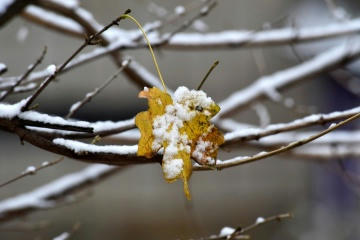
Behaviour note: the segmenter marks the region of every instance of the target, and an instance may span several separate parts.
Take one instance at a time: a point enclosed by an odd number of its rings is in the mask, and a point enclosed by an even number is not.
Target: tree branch
[[[34,211],[56,207],[56,202],[62,199],[68,195],[73,194],[85,188],[96,184],[104,180],[108,177],[113,175],[123,168],[96,164],[87,167],[78,172],[66,175],[49,183],[35,189],[27,193],[23,193],[17,196],[4,200],[0,202],[0,222],[8,221],[20,216],[26,215]]]

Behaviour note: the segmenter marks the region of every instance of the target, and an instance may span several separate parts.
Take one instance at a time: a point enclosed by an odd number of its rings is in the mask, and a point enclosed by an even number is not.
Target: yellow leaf
[[[174,100],[165,92],[154,87],[140,92],[139,97],[148,98],[149,110],[141,113],[137,114],[135,122],[140,131],[141,135],[138,146],[138,155],[150,158],[161,149],[163,150],[163,157],[162,166],[164,177],[168,182],[172,182],[177,179],[182,178],[184,182],[184,191],[187,198],[190,199],[190,194],[188,182],[192,172],[192,165],[191,158],[203,165],[211,165],[215,163],[219,146],[224,142],[224,138],[221,132],[209,121],[220,109],[218,105],[202,91],[190,90],[185,87],[179,87],[174,94]]]

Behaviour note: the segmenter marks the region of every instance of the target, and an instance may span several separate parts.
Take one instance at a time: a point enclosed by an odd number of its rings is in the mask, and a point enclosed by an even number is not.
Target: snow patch
[[[230,235],[235,232],[235,229],[234,228],[225,226],[225,227],[222,228],[220,232],[219,237],[224,237]]]
[[[94,145],[72,140],[68,140],[61,138],[57,138],[53,140],[54,144],[63,146],[74,151],[76,153],[88,153],[86,152],[97,153],[101,152],[104,153],[109,153],[125,155],[130,154],[135,155],[137,152],[137,145],[130,146],[122,145],[124,146],[118,145],[112,145],[100,146]]]
[[[26,104],[27,100],[28,99],[24,99],[19,102],[15,104],[10,104],[0,103],[0,118],[2,118],[11,119],[19,115],[21,111],[21,108]]]

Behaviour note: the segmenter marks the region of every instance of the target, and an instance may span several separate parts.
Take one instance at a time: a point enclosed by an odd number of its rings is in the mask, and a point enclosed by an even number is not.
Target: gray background
[[[195,172],[190,182],[193,199],[190,203],[184,199],[181,181],[168,185],[162,178],[161,169],[157,164],[131,167],[91,189],[92,196],[71,206],[33,214],[22,220],[29,222],[49,221],[51,225],[43,230],[26,233],[0,231],[0,239],[48,239],[70,229],[75,222],[80,222],[82,226],[72,239],[183,239],[196,238],[218,233],[223,226],[243,226],[249,224],[259,216],[267,216],[289,211],[296,215],[293,220],[261,227],[252,233],[253,239],[355,239],[358,234],[359,209],[358,200],[351,189],[338,178],[330,166],[302,160],[289,158],[285,155],[219,172]],[[159,51],[157,55],[167,86],[173,89],[181,85],[196,87],[209,67],[216,58],[221,63],[202,88],[216,101],[220,101],[236,89],[240,89],[254,81],[262,74],[269,74],[297,63],[287,46],[259,49],[242,49],[194,51]],[[290,21],[305,25],[320,25],[331,21],[323,1],[267,0],[222,0],[209,16],[203,19],[209,26],[209,31],[219,31],[229,29],[260,29],[265,22],[272,22],[284,16],[289,16],[286,22],[275,23],[278,28]],[[43,66],[54,63],[59,64],[71,54],[81,42],[75,39],[39,27],[20,18],[16,18],[0,31],[0,60],[9,66],[8,76],[21,74],[40,53],[45,44],[49,47]],[[51,84],[38,100],[42,112],[65,115],[69,106],[90,90],[98,86],[117,69],[110,58],[103,58],[58,77],[61,81]],[[146,102],[137,98],[138,88],[121,75],[116,81],[93,101],[80,111],[77,117],[84,120],[127,119],[146,107]],[[42,162],[57,159],[56,155],[47,153],[26,143],[23,147],[15,136],[0,131],[0,182],[7,180],[23,170],[29,165],[38,165]],[[82,2],[82,6],[93,13],[95,18],[104,25],[129,7],[133,10],[133,14],[142,23],[155,20],[155,16],[147,11],[149,1],[105,1],[90,0]],[[327,84],[328,78],[323,77],[296,86],[283,94],[294,97],[299,104],[317,105],[319,111],[327,111],[335,108],[328,103],[338,93],[335,86]],[[49,168],[37,174],[0,189],[0,198],[4,199],[32,189],[63,175],[84,168],[86,164],[67,159],[55,167]],[[285,122],[301,116],[271,102],[265,102],[272,114],[272,122]],[[147,50],[125,51],[155,74],[153,64]],[[265,72],[259,73],[253,58],[254,52],[263,52],[266,65]],[[237,115],[236,119],[258,125],[256,114],[250,110]],[[239,146],[230,153],[226,152],[220,154],[222,160],[234,155],[251,153],[255,150]],[[159,1],[155,1],[170,10],[189,1]],[[319,48],[307,44],[301,47],[301,53],[307,56],[314,55]],[[16,37],[19,29],[26,27],[30,31],[25,42],[19,42]],[[348,1],[345,6],[355,15],[358,4]],[[123,22],[119,27],[134,28],[133,23]],[[18,96],[8,100],[13,102],[24,96]],[[335,187],[341,189],[340,193],[332,191]],[[311,23],[303,20],[314,19]]]

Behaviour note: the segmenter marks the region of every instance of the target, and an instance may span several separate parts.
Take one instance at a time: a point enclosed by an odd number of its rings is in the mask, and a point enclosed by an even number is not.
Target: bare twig
[[[18,180],[30,175],[34,175],[35,174],[39,171],[43,169],[54,165],[60,162],[64,159],[64,157],[60,157],[59,159],[49,162],[44,162],[39,166],[38,167],[30,166],[24,171],[19,175],[5,182],[0,184],[0,187],[3,187]]]
[[[123,61],[122,66],[100,86],[101,87],[96,88],[91,92],[87,93],[85,97],[80,101],[72,105],[67,115],[66,114],[66,118],[70,118],[83,106],[90,101],[105,88],[115,79],[116,79],[118,75],[122,72],[124,68],[126,68],[131,61],[131,59]]]
[[[2,27],[15,16],[21,12],[27,5],[35,1],[33,0],[16,0],[12,1],[6,1],[0,2],[1,7],[0,16],[0,27]]]
[[[293,217],[291,213],[284,213],[265,218],[261,217],[258,217],[254,223],[249,225],[245,227],[238,227],[234,229],[228,227],[228,230],[225,232],[230,232],[227,234],[223,234],[216,236],[211,236],[207,238],[201,238],[201,240],[221,240],[242,239],[249,239],[250,237],[244,234],[258,227],[272,222],[277,221],[279,222],[283,220],[292,218]]]
[[[87,46],[96,44],[97,38],[104,32],[111,27],[118,24],[122,18],[122,16],[120,16],[104,27],[99,31],[96,33],[91,35],[87,38],[86,38],[84,42],[67,60],[55,70],[55,72],[50,75],[50,76],[46,78],[34,94],[30,96],[30,97],[27,101],[27,103],[23,106],[22,111],[27,111],[33,102],[37,97],[47,86],[50,82],[56,78],[57,74],[63,70],[70,61],[74,59],[76,55],[77,55]],[[125,14],[130,12],[128,9],[125,13]]]
[[[209,3],[200,9],[199,13],[194,16],[190,19],[186,21],[182,24],[176,29],[170,33],[164,35],[160,42],[154,43],[153,44],[154,48],[156,46],[158,47],[162,45],[166,45],[174,36],[180,32],[184,31],[186,29],[190,26],[197,20],[202,17],[203,17],[207,16],[212,9],[217,5],[217,1],[210,1]]]
[[[228,116],[235,112],[264,97],[272,97],[273,95],[277,95],[276,91],[294,84],[302,80],[306,79],[335,68],[356,59],[360,56],[360,45],[357,41],[352,44],[343,44],[318,55],[311,59],[305,62],[291,68],[277,72],[271,75],[262,77],[246,88],[232,94],[227,98],[219,103],[221,110],[216,117],[217,118]]]
[[[8,95],[12,93],[14,89],[22,83],[22,81],[28,77],[42,61],[47,51],[47,47],[45,46],[40,56],[33,64],[29,66],[26,72],[16,81],[14,83],[9,89],[0,95],[0,101],[4,100]]]

